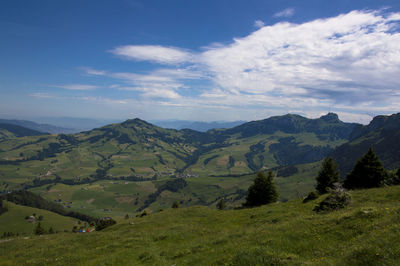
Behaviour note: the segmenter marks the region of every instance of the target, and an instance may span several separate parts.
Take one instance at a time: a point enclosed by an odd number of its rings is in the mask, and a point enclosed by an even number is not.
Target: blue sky
[[[175,119],[208,121],[223,120],[252,120],[290,113],[295,113],[309,117],[317,117],[330,111],[338,113],[342,120],[367,123],[373,115],[400,112],[400,1],[343,1],[307,1],[215,0],[211,1],[165,0],[86,1],[64,0],[37,1],[2,0],[0,10],[0,117],[26,118],[54,116],[124,119],[136,117],[148,120]]]

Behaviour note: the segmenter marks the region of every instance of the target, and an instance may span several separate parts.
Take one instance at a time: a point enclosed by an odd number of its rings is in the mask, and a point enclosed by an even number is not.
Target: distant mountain
[[[245,121],[240,121],[224,122],[220,121],[206,122],[197,121],[177,120],[155,120],[150,122],[156,125],[164,128],[168,128],[180,130],[181,129],[190,129],[202,132],[205,132],[212,129],[231,128],[247,122]]]
[[[360,125],[356,126],[350,136],[350,142],[347,143],[340,146],[333,151],[331,155],[339,164],[342,176],[343,176],[351,170],[355,163],[362,155],[368,151],[369,147],[373,147],[386,168],[393,169],[400,166],[400,113],[387,116],[382,116],[384,115],[377,116],[371,121],[369,125],[364,126]]]
[[[76,133],[77,131],[73,129],[60,127],[48,124],[41,124],[34,122],[26,120],[6,119],[0,119],[0,123],[17,125],[23,127],[34,130],[39,132],[46,133],[56,134],[61,133]]]
[[[0,122],[0,140],[2,140],[17,137],[33,136],[37,136],[44,135],[45,133],[34,130],[24,127],[12,124],[9,124]]]
[[[113,123],[121,122],[120,120],[110,119],[95,119],[87,118],[67,117],[41,117],[39,118],[31,119],[38,123],[44,123],[53,125],[59,127],[66,128],[72,130],[69,132],[64,131],[60,133],[76,133],[83,131],[91,130],[92,129],[97,128]]]

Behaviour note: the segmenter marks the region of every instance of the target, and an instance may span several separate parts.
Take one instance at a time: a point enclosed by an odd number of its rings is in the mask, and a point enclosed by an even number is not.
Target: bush
[[[309,193],[305,199],[304,197],[303,203],[306,203],[313,200],[317,199],[319,197],[319,193],[316,191],[313,191],[309,192]]]
[[[345,191],[340,185],[337,185],[334,190],[331,190],[331,191],[327,198],[320,202],[320,204],[315,207],[313,211],[320,212],[325,212],[332,211],[344,208],[345,207],[351,203],[351,198],[350,194]]]
[[[246,198],[246,202],[242,205],[245,207],[253,207],[271,203],[276,202],[278,198],[278,193],[276,189],[275,185],[273,181],[274,176],[271,171],[266,174],[262,172],[259,172],[254,180],[254,183],[250,186],[248,190],[248,194]]]
[[[106,218],[102,219],[97,223],[97,224],[95,228],[96,231],[99,231],[104,229],[117,223],[116,222],[116,221],[109,217]]]

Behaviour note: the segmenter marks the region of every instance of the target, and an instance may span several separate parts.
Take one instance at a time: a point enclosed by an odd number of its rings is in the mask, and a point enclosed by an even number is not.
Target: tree
[[[320,194],[324,194],[328,192],[327,188],[333,188],[333,184],[339,182],[340,177],[340,173],[338,169],[337,165],[334,160],[330,157],[324,159],[321,169],[316,179],[317,180],[317,184],[316,189],[319,193]]]
[[[179,208],[179,204],[178,201],[176,201],[172,204],[172,208]]]
[[[217,204],[217,208],[220,210],[224,210],[226,208],[226,204],[224,198],[222,198]]]
[[[53,228],[51,226],[49,229],[49,234],[54,234],[55,233]]]
[[[274,175],[271,171],[266,174],[262,172],[258,172],[253,184],[249,187],[247,196],[246,201],[242,206],[249,207],[260,206],[266,204],[272,203],[277,201],[279,195],[276,189],[274,182],[273,181]]]
[[[37,223],[36,228],[35,226],[34,233],[37,235],[41,235],[45,233],[45,232],[44,228],[41,227],[41,223],[39,223],[41,222]]]
[[[382,164],[372,148],[370,148],[366,154],[365,154],[358,160],[350,174],[347,175],[344,182],[344,186],[349,189],[378,187],[383,185],[386,177],[387,177],[387,173]]]

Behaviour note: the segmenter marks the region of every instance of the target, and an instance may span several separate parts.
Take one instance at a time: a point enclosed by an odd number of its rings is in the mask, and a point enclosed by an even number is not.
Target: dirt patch
[[[96,199],[92,198],[88,200],[87,199],[86,203],[90,204]]]
[[[114,199],[119,203],[130,203],[134,201],[134,198],[130,197],[119,197]]]
[[[227,155],[226,155],[222,157],[217,160],[217,165],[220,166],[225,166],[227,165],[229,160],[229,156]]]

